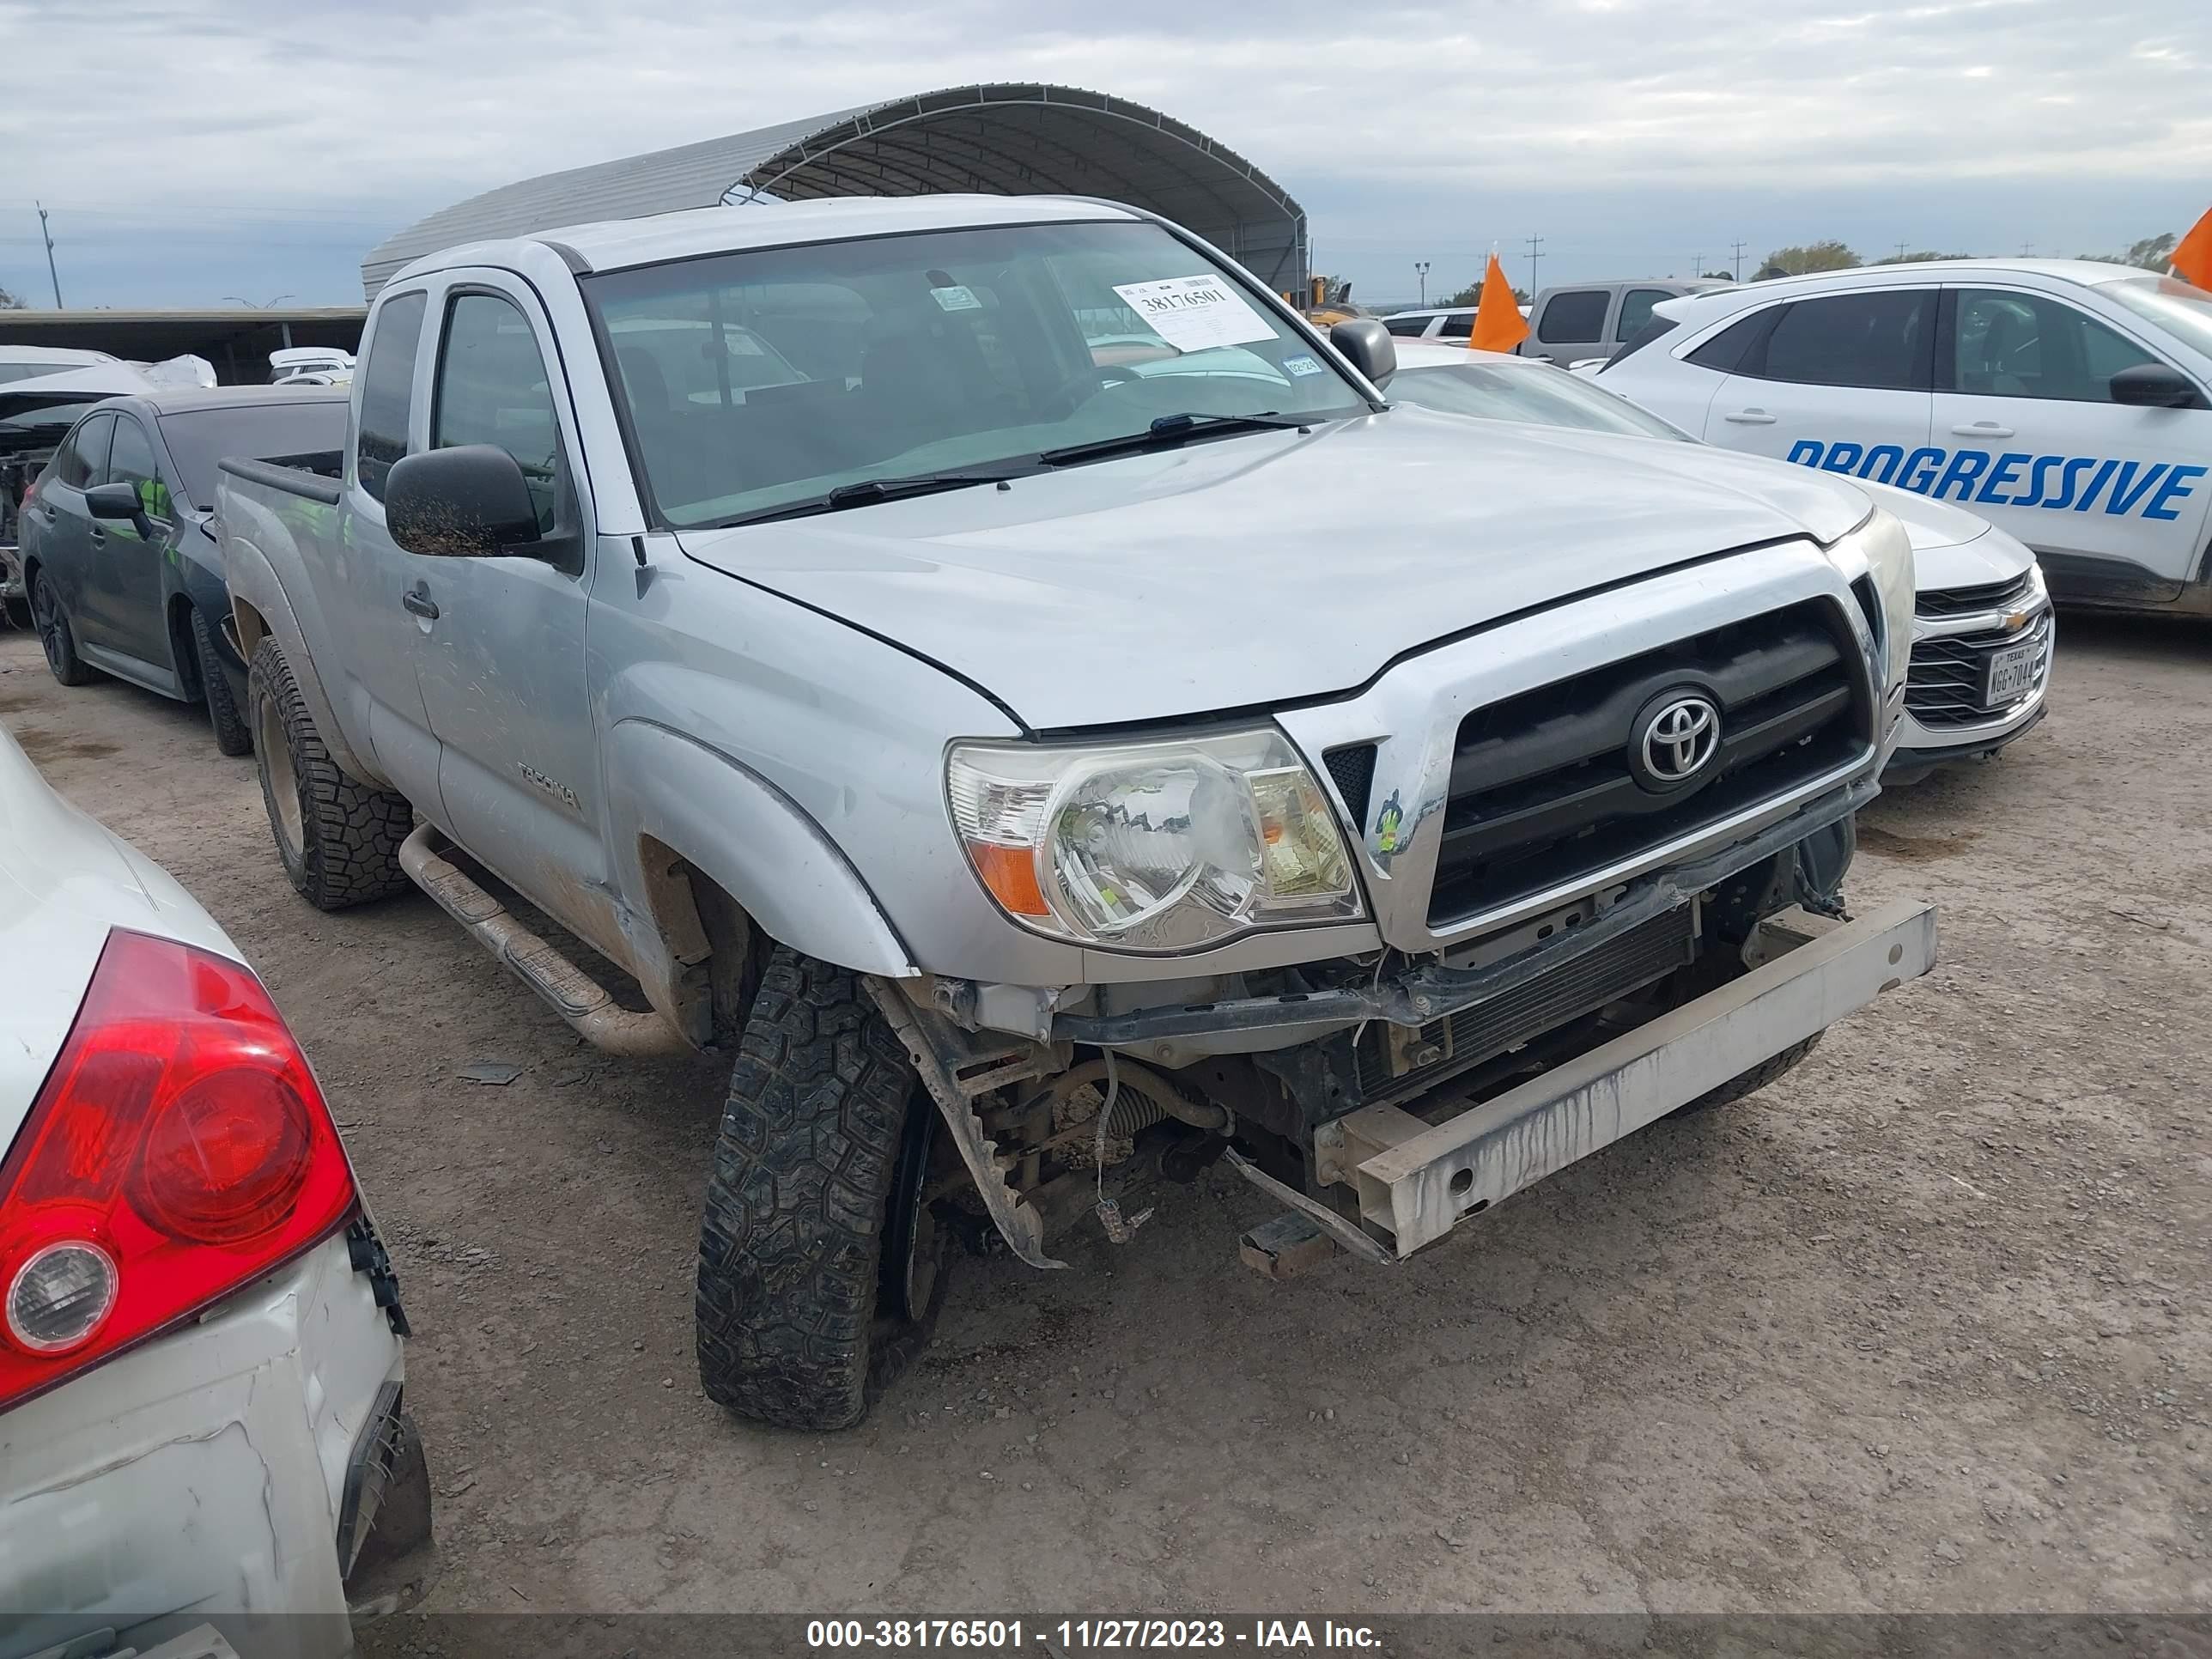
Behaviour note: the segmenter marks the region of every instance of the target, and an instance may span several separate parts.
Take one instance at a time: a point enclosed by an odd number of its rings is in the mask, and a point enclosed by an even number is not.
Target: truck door
[[[1750,324],[1741,354],[1709,404],[1703,434],[1711,443],[1926,491],[1942,456],[1930,447],[1930,374],[1938,290],[1930,289],[1885,288],[1800,300],[1780,308],[1763,331]]]
[[[525,556],[417,560],[418,586],[434,607],[416,659],[433,730],[441,744],[441,791],[453,835],[504,877],[587,939],[594,933],[595,906],[604,902],[596,729],[587,686],[585,647],[589,504],[565,385],[549,372],[550,328],[528,286],[502,272],[454,273],[438,296],[428,432],[429,447],[487,443],[507,450],[521,465],[538,506],[543,549]]]
[[[2127,369],[2166,361],[2137,337],[2054,295],[2023,288],[1977,286],[1946,289],[1947,317],[1936,373],[1935,442],[1950,450],[1936,492],[2008,529],[2039,553],[2061,592],[2171,601],[2196,572],[2212,499],[2212,408],[2153,408],[2121,404],[2112,398],[2111,377]]]
[[[390,470],[418,443],[423,390],[418,373],[429,295],[418,288],[381,298],[356,392],[354,441],[340,506],[333,510],[309,503],[313,532],[298,537],[300,552],[337,644],[338,674],[325,674],[325,689],[345,705],[340,719],[356,742],[362,738],[390,781],[419,809],[434,818],[439,810],[437,746],[418,686],[415,659],[422,637],[419,623],[404,601],[416,567],[431,562],[401,554],[386,528],[382,499]]]
[[[1680,296],[1673,289],[1651,287],[1632,287],[1625,291],[1610,329],[1605,355],[1610,356],[1627,341],[1633,338],[1650,323],[1656,304]]]
[[[1607,325],[1613,307],[1614,290],[1603,287],[1554,289],[1540,295],[1533,321],[1533,337],[1521,346],[1521,355],[1547,360],[1564,367],[1579,360],[1607,355]]]

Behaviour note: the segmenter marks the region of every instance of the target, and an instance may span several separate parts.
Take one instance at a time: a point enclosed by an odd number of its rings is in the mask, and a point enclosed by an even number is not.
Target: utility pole
[[[41,233],[49,266],[50,278],[52,286],[55,309],[61,310],[63,306],[54,256],[55,246],[48,228],[49,214],[40,203],[34,200],[34,205],[41,223]]]
[[[2021,256],[2024,258],[2031,256],[2033,244],[2031,240],[2024,240],[2021,246]]]
[[[1419,283],[1420,298],[1419,303],[1421,308],[1425,308],[1425,278],[1431,268],[1431,261],[1423,260],[1413,263]]]
[[[1526,239],[1531,270],[1529,291],[1532,301],[1539,290],[1537,277],[1537,263],[1540,257],[1540,247],[1545,238],[1540,235],[1531,235]]]
[[[1741,267],[1745,244],[1741,239],[1733,242],[1733,266],[1734,280],[1740,283],[1741,279]]]
[[[1895,245],[1898,262],[1902,263],[1908,250],[1908,245],[1905,240],[1900,240]]]

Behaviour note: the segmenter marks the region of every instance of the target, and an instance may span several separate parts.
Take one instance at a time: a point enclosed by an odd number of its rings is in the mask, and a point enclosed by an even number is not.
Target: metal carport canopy
[[[438,211],[375,247],[361,266],[369,299],[406,263],[447,246],[601,220],[633,218],[721,204],[857,195],[896,196],[968,191],[1011,195],[1054,193],[1109,198],[1164,215],[1224,249],[1276,289],[1297,289],[1304,280],[1305,216],[1298,204],[1255,166],[1195,129],[1151,108],[1103,94],[1046,84],[979,84],[896,100],[515,182]]]

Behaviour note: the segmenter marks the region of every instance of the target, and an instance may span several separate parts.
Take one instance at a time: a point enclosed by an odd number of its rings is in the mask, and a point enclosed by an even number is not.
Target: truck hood
[[[1402,654],[1475,626],[1717,552],[1800,535],[1832,542],[1866,516],[1869,499],[1847,481],[1704,447],[1548,428],[1514,428],[1402,407],[1312,429],[1248,434],[1020,479],[804,519],[681,534],[690,557],[882,636],[982,686],[1034,730],[1119,724],[1311,699],[1358,688]]]

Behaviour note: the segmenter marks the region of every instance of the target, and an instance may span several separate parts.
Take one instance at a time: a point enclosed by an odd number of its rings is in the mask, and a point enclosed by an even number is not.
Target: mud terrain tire
[[[928,1341],[949,1277],[944,1243],[921,1203],[938,1115],[904,1050],[854,974],[777,947],[768,963],[744,1031],[719,1132],[702,1220],[695,1303],[697,1360],[707,1395],[736,1414],[817,1432],[851,1427]]]
[[[398,848],[412,829],[412,810],[404,796],[356,781],[337,768],[319,736],[288,664],[273,637],[258,644],[248,666],[248,709],[264,799],[280,858],[294,889],[319,909],[334,911],[392,896],[412,885],[398,860]]]

